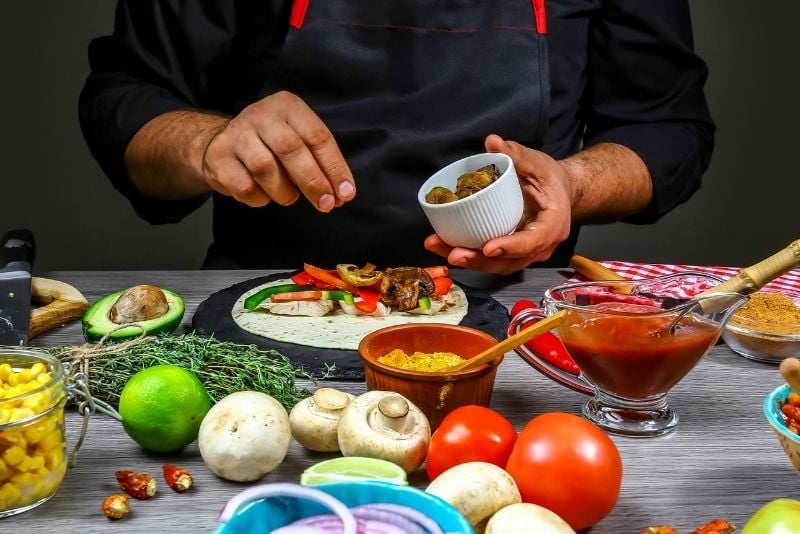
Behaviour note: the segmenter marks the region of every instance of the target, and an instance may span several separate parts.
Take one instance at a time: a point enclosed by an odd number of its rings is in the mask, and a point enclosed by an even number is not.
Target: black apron
[[[354,175],[357,192],[355,199],[327,214],[318,213],[304,197],[290,208],[272,204],[255,210],[226,197],[215,194],[214,238],[206,267],[299,268],[304,261],[330,268],[337,263],[374,263],[380,266],[441,264],[442,259],[424,250],[423,240],[433,232],[417,202],[417,192],[423,181],[439,168],[459,158],[484,151],[484,137],[491,132],[532,147],[540,146],[546,130],[549,86],[542,0],[367,0],[363,1],[295,0],[289,31],[274,69],[260,92],[261,97],[285,89],[298,95],[316,112],[331,130]],[[569,253],[553,260],[565,265]]]

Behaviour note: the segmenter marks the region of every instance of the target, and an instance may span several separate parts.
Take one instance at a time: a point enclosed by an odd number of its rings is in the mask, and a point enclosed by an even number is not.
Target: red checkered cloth
[[[699,266],[676,264],[646,264],[616,261],[600,261],[599,263],[628,279],[647,279],[682,272],[691,271],[715,275],[724,279],[730,278],[742,269],[735,267],[705,266]],[[800,269],[793,269],[764,286],[761,291],[787,294],[793,299],[800,298]],[[675,292],[670,296],[683,297],[690,297],[710,287],[707,283],[698,282],[696,286],[689,288],[684,287],[682,291]],[[575,275],[570,281],[583,281],[582,277]]]

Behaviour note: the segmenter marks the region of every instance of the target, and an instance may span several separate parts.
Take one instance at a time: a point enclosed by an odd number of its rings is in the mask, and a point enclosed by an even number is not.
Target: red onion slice
[[[314,501],[328,508],[336,514],[341,521],[341,534],[357,534],[355,518],[347,506],[339,500],[324,492],[313,488],[290,483],[270,483],[252,487],[241,492],[232,498],[223,509],[219,517],[220,522],[228,522],[240,507],[252,501],[272,497],[292,497]]]
[[[424,534],[428,533],[433,534],[443,534],[443,531],[436,521],[432,519],[428,516],[408,506],[389,503],[377,503],[363,505],[350,509],[356,518],[365,517],[360,511],[365,510],[391,513],[411,521],[421,529],[420,531]]]

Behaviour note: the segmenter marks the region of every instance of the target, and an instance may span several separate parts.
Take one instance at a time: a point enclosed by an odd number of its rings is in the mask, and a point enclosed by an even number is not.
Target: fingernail
[[[341,197],[347,198],[353,195],[354,191],[354,188],[351,182],[345,181],[340,184],[338,188],[338,195]]]
[[[493,250],[486,255],[490,257],[495,257],[499,256],[503,254],[503,250],[499,248],[494,250]]]
[[[335,204],[335,200],[333,195],[328,194],[324,194],[319,198],[318,202],[318,206],[320,210],[325,211],[329,211],[333,208]]]

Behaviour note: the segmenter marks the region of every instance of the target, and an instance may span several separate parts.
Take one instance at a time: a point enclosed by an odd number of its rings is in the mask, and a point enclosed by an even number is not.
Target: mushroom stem
[[[414,423],[409,416],[409,407],[408,403],[402,396],[392,395],[381,399],[377,405],[377,409],[373,412],[374,416],[374,421],[378,430],[383,430],[387,429],[398,434],[407,434],[413,429]]]
[[[313,395],[313,400],[317,407],[323,410],[336,411],[342,410],[350,401],[350,397],[344,392],[331,388],[318,388]]]

